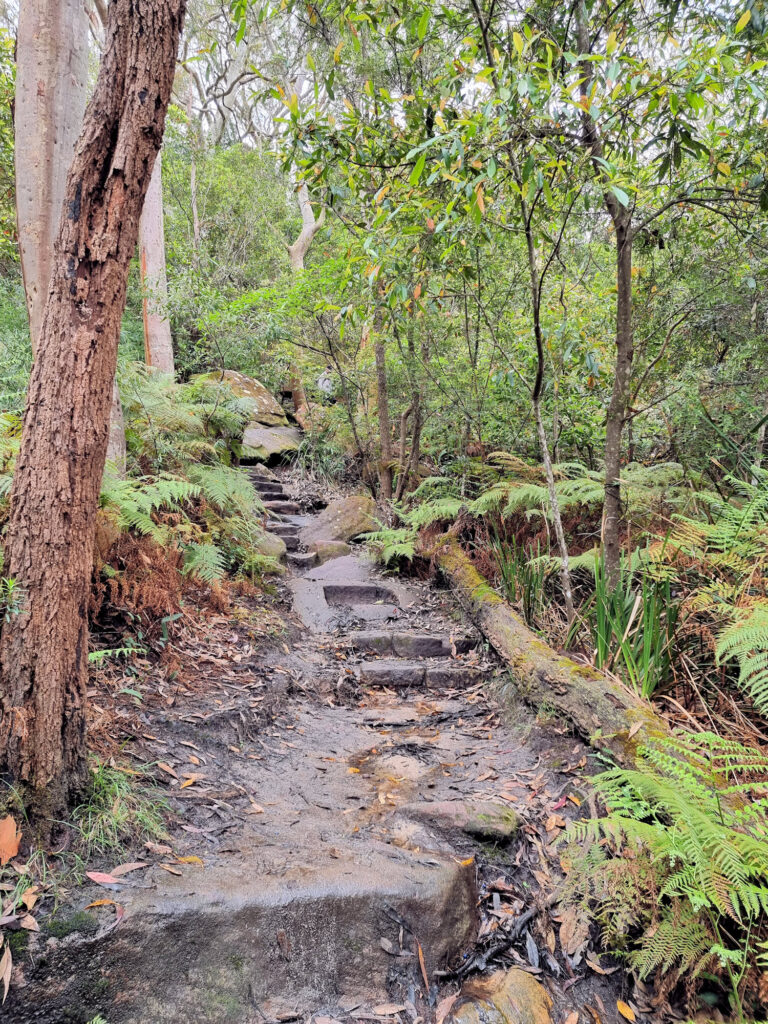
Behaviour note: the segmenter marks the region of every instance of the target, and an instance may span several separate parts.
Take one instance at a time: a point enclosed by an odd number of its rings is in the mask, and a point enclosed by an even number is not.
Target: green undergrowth
[[[695,1011],[697,1000],[735,1015],[739,1020],[752,1019],[759,1006],[760,976],[768,966],[768,755],[711,733],[677,734],[666,740],[656,740],[640,747],[635,769],[612,768],[591,780],[606,806],[605,816],[571,825],[564,836],[567,876],[563,894],[566,901],[584,906],[600,922],[604,947],[624,959],[643,981],[654,977],[657,991],[668,994],[684,980],[690,1009]]]
[[[75,831],[78,855],[86,862],[98,854],[116,853],[138,842],[160,839],[167,835],[166,822],[167,806],[156,791],[151,779],[150,766],[131,767],[115,765],[93,760],[91,764],[91,779],[86,798],[75,807],[68,825]]]

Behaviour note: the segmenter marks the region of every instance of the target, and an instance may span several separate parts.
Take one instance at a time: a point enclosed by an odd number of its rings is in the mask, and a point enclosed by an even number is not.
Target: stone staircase
[[[260,496],[267,512],[266,530],[281,539],[286,547],[286,559],[289,565],[299,568],[307,568],[316,564],[317,559],[314,553],[300,550],[299,534],[302,525],[299,505],[288,497],[280,480],[273,475],[267,476],[262,467],[254,467],[249,471],[249,476]]]

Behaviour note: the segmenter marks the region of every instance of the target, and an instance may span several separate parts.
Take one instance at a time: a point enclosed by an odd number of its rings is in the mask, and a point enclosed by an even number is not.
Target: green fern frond
[[[214,583],[219,581],[226,575],[226,559],[221,549],[213,543],[199,543],[195,542],[185,546],[183,571],[187,575],[194,576],[206,583]]]

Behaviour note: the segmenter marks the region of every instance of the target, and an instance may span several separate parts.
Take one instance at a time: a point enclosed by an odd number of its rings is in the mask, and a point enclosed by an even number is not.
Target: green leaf
[[[417,34],[419,41],[423,41],[425,37],[431,16],[430,10],[426,9],[419,20],[417,28]]]
[[[424,169],[426,158],[426,154],[422,153],[416,163],[409,177],[409,183],[413,186],[417,185]]]
[[[747,9],[739,19],[735,27],[735,33],[738,34],[748,25],[751,19],[752,15],[751,9]]]
[[[623,207],[627,208],[630,203],[630,197],[624,190],[615,185],[611,185],[610,190],[614,195],[618,201]]]

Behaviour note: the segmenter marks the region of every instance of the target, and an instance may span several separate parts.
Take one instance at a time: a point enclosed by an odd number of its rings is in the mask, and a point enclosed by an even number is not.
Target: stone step
[[[307,568],[314,567],[317,563],[317,556],[315,552],[301,552],[293,550],[289,548],[289,553],[287,559],[288,564],[298,568]]]
[[[285,545],[286,551],[290,553],[294,553],[298,552],[299,546],[299,539],[297,535],[291,534],[284,534],[279,536]]]
[[[300,510],[299,505],[293,501],[285,500],[265,500],[264,507],[270,512],[281,514],[297,514]]]
[[[365,662],[356,667],[357,678],[361,684],[371,686],[384,686],[394,688],[404,688],[416,686],[448,687],[455,688],[472,685],[482,678],[482,672],[474,666],[456,662],[434,664],[427,661],[412,661],[394,658]]]
[[[82,1003],[82,991],[96,991],[101,1001],[119,1008],[120,1024],[186,1024],[190,1021],[255,1021],[254,1006],[268,1007],[270,999],[311,1010],[350,995],[372,1005],[388,1001],[394,976],[399,1000],[420,982],[421,969],[429,974],[457,963],[476,938],[475,862],[433,853],[425,855],[369,842],[358,850],[336,834],[327,848],[313,835],[314,849],[281,849],[282,864],[268,841],[259,838],[253,848],[243,847],[242,863],[179,868],[180,878],[154,867],[143,876],[144,887],[127,888],[119,897],[125,911],[120,928],[98,938],[98,956],[93,955],[93,938],[46,950],[47,972],[62,980],[55,993],[46,992],[44,1008],[27,990],[11,1011],[15,1024],[52,1024],[69,1017],[68,1008]]]
[[[349,643],[355,650],[385,655],[394,655],[407,658],[421,658],[450,657],[452,651],[450,641],[444,637],[405,631],[358,631],[349,635]]]
[[[283,538],[287,536],[295,537],[298,539],[300,527],[294,524],[269,519],[266,523],[266,530]]]
[[[280,495],[284,495],[285,492],[282,484],[278,482],[266,481],[260,479],[252,480],[255,487],[260,494],[265,495],[275,494]]]
[[[330,606],[345,606],[352,607],[360,605],[375,604],[398,605],[397,597],[391,589],[381,584],[372,582],[351,582],[347,583],[327,583],[323,588],[326,601]]]
[[[419,687],[424,685],[426,676],[426,668],[424,663],[393,659],[383,659],[377,661],[365,662],[356,667],[356,672],[359,682],[364,685],[398,688]]]

